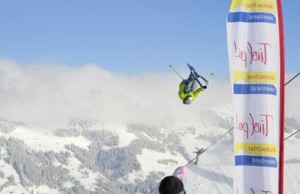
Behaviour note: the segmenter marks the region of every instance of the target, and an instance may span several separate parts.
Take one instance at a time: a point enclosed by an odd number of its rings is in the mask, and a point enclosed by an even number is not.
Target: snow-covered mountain
[[[46,130],[27,124],[10,121],[4,119],[0,119],[0,142],[1,146],[0,169],[0,193],[37,193],[41,194],[70,193],[87,194],[92,193],[129,194],[145,194],[156,188],[158,183],[164,176],[169,175],[179,166],[185,165],[195,157],[196,148],[207,148],[232,127],[232,112],[227,110],[211,110],[206,112],[207,117],[202,117],[199,124],[180,126],[153,126],[137,124],[126,125],[102,123],[95,121],[80,121],[76,120],[70,121],[69,125],[50,130]],[[231,131],[199,157],[198,165],[190,163],[188,173],[192,180],[186,184],[186,193],[207,193],[214,194],[233,193],[233,131]],[[300,193],[300,187],[296,185],[300,182],[300,153],[298,149],[300,145],[300,134],[287,139],[285,145],[285,193],[292,194]],[[300,118],[288,117],[286,121],[286,137],[300,128]]]

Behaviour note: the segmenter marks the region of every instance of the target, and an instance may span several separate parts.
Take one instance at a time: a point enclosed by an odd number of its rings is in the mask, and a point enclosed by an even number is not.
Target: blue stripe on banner
[[[234,94],[265,94],[276,95],[276,89],[274,85],[268,84],[234,84]]]
[[[276,19],[274,15],[270,13],[260,12],[253,12],[249,13],[243,12],[230,12],[228,16],[228,22],[245,22],[249,23],[256,22],[275,23],[274,24],[276,23]]]
[[[277,161],[275,157],[262,156],[258,156],[242,155],[237,155],[239,156],[235,156],[235,166],[253,166],[270,167],[277,168]]]

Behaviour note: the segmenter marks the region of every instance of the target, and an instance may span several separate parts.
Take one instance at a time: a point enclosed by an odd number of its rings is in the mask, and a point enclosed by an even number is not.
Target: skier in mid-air
[[[191,104],[197,97],[199,93],[207,89],[208,80],[203,77],[204,76],[199,75],[191,65],[187,64],[191,72],[188,78],[189,79],[182,79],[184,80],[180,83],[179,88],[178,94],[183,103],[187,105]],[[206,84],[207,85],[202,85],[198,78],[201,78]]]

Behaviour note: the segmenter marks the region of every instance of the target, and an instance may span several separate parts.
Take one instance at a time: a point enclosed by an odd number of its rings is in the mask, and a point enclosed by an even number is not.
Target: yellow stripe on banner
[[[259,11],[272,12],[276,12],[277,8],[274,0],[232,0],[231,6],[230,7],[230,11],[232,11],[238,7],[241,6],[243,6],[245,10],[250,11]]]
[[[277,73],[273,72],[246,72],[234,71],[233,74],[233,79],[235,83],[240,79],[242,79],[247,82],[256,83],[267,83],[276,84],[277,82]]]
[[[239,153],[242,149],[243,150],[249,154],[257,155],[272,156],[277,156],[278,152],[277,149],[277,145],[275,144],[265,144],[247,143],[235,143],[234,150],[235,154]]]

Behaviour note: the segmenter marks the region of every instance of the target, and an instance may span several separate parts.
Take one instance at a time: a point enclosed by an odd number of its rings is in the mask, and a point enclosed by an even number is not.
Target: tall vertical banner
[[[227,38],[229,62],[233,95],[234,117],[234,194],[284,194],[283,190],[284,138],[284,73],[285,75],[283,29],[281,0],[232,0],[227,20]]]

